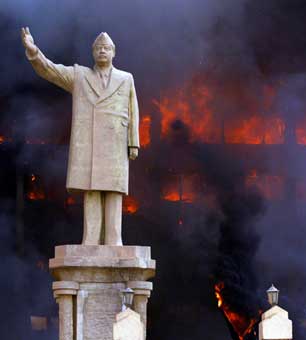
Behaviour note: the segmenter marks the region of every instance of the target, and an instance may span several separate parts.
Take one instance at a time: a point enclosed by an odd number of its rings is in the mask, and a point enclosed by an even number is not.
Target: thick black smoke
[[[285,188],[286,196],[276,202],[266,202],[254,191],[245,189],[244,180],[246,173],[255,166],[264,174],[285,176],[292,183],[305,175],[305,150],[292,145],[264,146],[261,152],[248,148],[240,152],[227,145],[200,145],[189,143],[191,132],[180,120],[173,122],[171,136],[161,142],[159,135],[159,112],[151,103],[153,98],[158,99],[168,88],[181,87],[195,75],[212,88],[216,94],[211,106],[222,118],[232,119],[238,115],[241,119],[249,117],[255,109],[265,116],[275,112],[287,122],[286,138],[290,139],[290,128],[305,118],[306,12],[304,1],[292,0],[253,1],[249,0],[133,1],[81,1],[3,0],[0,5],[0,39],[1,43],[0,80],[0,134],[11,138],[15,142],[0,145],[1,153],[2,204],[0,245],[3,250],[0,301],[10,309],[0,314],[3,321],[0,331],[4,340],[31,339],[29,315],[56,315],[56,307],[52,298],[49,274],[36,267],[36,263],[52,256],[54,244],[78,243],[81,238],[81,206],[63,208],[71,105],[69,95],[38,78],[26,60],[20,38],[20,27],[29,26],[37,44],[51,60],[68,65],[75,63],[92,66],[91,43],[99,32],[108,31],[117,46],[116,66],[134,73],[142,113],[152,113],[154,143],[149,150],[142,153],[131,169],[131,194],[142,198],[143,205],[136,216],[125,216],[124,238],[128,244],[150,245],[159,267],[149,308],[148,339],[185,340],[205,336],[212,340],[229,339],[229,330],[216,304],[213,285],[217,281],[226,281],[226,300],[238,311],[252,316],[262,304],[261,300],[272,281],[281,291],[281,303],[293,317],[296,340],[305,339],[304,330],[306,301],[303,293],[305,285],[305,201],[296,202],[289,188]],[[23,249],[16,243],[15,220],[16,174],[22,174],[25,184],[32,173],[38,174],[48,188],[63,188],[47,202],[28,202],[24,210],[25,232]],[[161,186],[174,175],[197,172],[202,182],[197,191],[216,197],[213,205],[194,205],[160,201]],[[262,85],[277,86],[278,93],[270,113],[264,110],[262,99]],[[45,149],[25,143],[29,138],[51,142]],[[193,112],[192,119],[200,119],[200,112]],[[56,340],[55,334],[46,336]]]

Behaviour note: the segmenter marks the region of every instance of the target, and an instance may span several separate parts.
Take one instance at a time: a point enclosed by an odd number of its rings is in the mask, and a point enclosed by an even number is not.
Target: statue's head
[[[101,32],[95,40],[92,47],[93,55],[95,61],[97,65],[110,65],[115,55],[115,46],[112,40],[109,35],[105,32]]]

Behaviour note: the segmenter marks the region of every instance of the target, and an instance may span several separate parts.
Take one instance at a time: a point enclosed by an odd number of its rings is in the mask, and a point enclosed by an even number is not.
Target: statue
[[[128,181],[129,159],[134,160],[138,156],[139,142],[139,134],[138,127],[139,117],[138,106],[133,77],[131,74],[117,69],[111,64],[115,54],[115,45],[107,33],[101,33],[93,43],[92,50],[95,65],[93,69],[75,64],[74,66],[65,66],[61,64],[55,64],[46,58],[36,45],[28,27],[21,29],[22,41],[26,50],[26,55],[37,74],[45,79],[71,93],[73,100],[73,109],[67,178],[66,186],[68,191],[82,191],[84,195],[84,220],[83,245],[122,245],[121,229],[122,217],[122,195],[128,193]]]

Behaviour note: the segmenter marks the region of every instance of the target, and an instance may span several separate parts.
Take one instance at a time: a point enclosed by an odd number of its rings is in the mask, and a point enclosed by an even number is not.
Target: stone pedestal
[[[135,292],[133,309],[140,315],[142,323],[146,326],[147,304],[153,284],[145,281],[155,276],[155,261],[151,259],[150,247],[130,246],[104,246],[67,245],[55,247],[55,257],[48,262],[52,274],[56,281],[53,284],[54,295],[59,305],[60,340],[113,340],[113,325],[116,321],[116,315],[122,311],[120,290],[131,287]]]
[[[259,340],[290,340],[293,338],[292,329],[292,321],[288,317],[288,312],[278,306],[274,306],[262,314],[262,320],[259,324]]]

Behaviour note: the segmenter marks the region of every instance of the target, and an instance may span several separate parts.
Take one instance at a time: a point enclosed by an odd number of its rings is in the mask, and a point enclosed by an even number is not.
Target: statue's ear
[[[116,53],[116,49],[114,45],[113,47],[113,57],[115,57]]]

